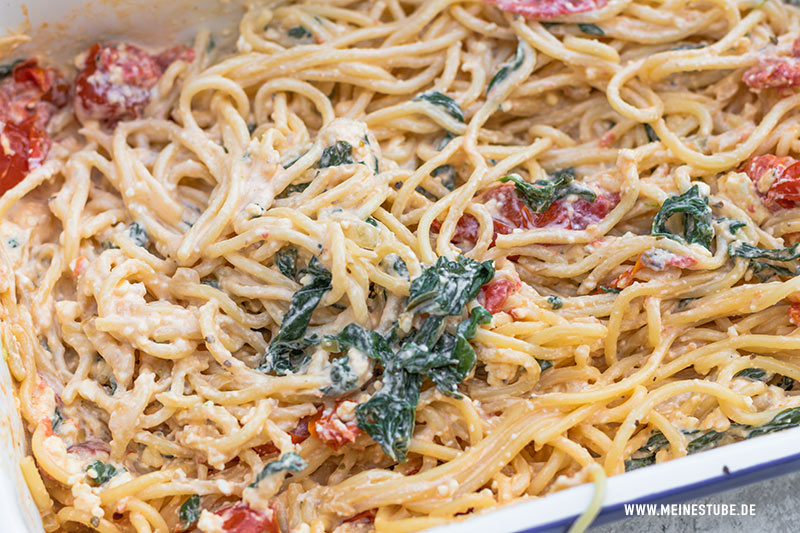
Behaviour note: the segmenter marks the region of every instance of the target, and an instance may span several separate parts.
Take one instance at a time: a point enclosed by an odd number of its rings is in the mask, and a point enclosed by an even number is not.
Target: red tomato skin
[[[742,81],[749,87],[757,90],[770,88],[785,89],[800,86],[800,61],[793,57],[768,57],[763,59],[756,65],[747,70],[743,75]]]
[[[590,202],[581,197],[568,204],[566,199],[562,199],[555,202],[543,213],[535,214],[534,227],[557,227],[574,230],[583,230],[592,225],[601,222],[619,202],[619,195],[615,193],[605,193],[598,195],[594,202]]]
[[[180,45],[167,49],[155,56],[155,60],[160,69],[164,71],[174,62],[180,60],[188,63],[192,63],[196,57],[194,49],[182,45]]]
[[[5,141],[0,143],[0,196],[15,186],[25,178],[31,169],[38,167],[44,161],[50,146],[50,140],[46,133],[36,126],[37,119],[35,115],[18,124],[11,122],[5,124],[0,132],[0,140]],[[7,145],[10,149],[9,153],[4,152]]]
[[[326,408],[319,413],[316,419],[309,423],[308,427],[310,434],[325,444],[333,450],[337,450],[347,444],[353,443],[356,439],[363,431],[355,422],[346,423],[337,415],[337,410],[341,402],[337,402],[335,406]]]
[[[791,323],[797,326],[800,326],[800,303],[792,302],[788,312],[789,314],[789,318]]]
[[[214,513],[223,518],[222,530],[226,533],[280,533],[280,529],[275,519],[273,510],[268,514],[254,510],[244,503],[238,503],[222,509]]]
[[[489,283],[483,286],[478,296],[478,300],[490,313],[495,314],[502,310],[508,297],[518,289],[517,284],[504,278],[500,278]]]
[[[587,12],[604,7],[607,3],[607,0],[488,0],[489,3],[495,5],[502,10],[521,15],[527,19],[546,20],[568,15]]]
[[[102,46],[97,42],[86,51],[82,67],[76,78],[76,95],[74,104],[76,115],[80,121],[99,120],[107,124],[114,124],[120,120],[138,118],[149,101],[152,89],[160,78],[162,71],[155,59],[140,48],[131,45],[117,44]]]
[[[764,205],[773,211],[796,207],[800,200],[800,163],[791,157],[779,157],[769,154],[752,157],[742,166],[741,171],[747,174],[754,183],[758,194]]]

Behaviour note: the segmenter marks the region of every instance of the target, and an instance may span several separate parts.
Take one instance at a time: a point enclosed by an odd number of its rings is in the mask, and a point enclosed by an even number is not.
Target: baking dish
[[[60,61],[65,61],[92,41],[113,39],[145,43],[153,47],[164,46],[189,37],[199,27],[206,27],[223,37],[235,35],[231,26],[241,12],[237,4],[206,1],[188,3],[174,2],[165,5],[151,1],[133,1],[85,4],[81,1],[62,1],[55,5],[44,0],[25,4],[9,2],[0,4],[0,15],[8,29],[22,29],[20,25],[29,27],[33,41],[15,53],[20,56],[41,53]],[[668,463],[646,468],[611,479],[599,521],[604,523],[624,516],[624,504],[649,502],[664,503],[682,500],[784,473],[800,465],[800,455],[793,451],[799,429],[795,429],[724,447]],[[557,493],[540,499],[519,503],[440,529],[444,531],[562,531],[588,506],[594,488],[590,484]],[[14,402],[10,378],[6,366],[0,367],[0,389],[3,395],[0,419],[3,427],[0,460],[0,507],[4,512],[7,531],[41,531],[38,515],[16,466],[23,453],[24,439]]]

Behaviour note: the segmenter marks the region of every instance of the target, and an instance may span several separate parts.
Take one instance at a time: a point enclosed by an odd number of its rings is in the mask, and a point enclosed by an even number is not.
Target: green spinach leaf
[[[550,180],[538,180],[534,183],[525,182],[519,175],[514,174],[500,178],[501,182],[513,182],[517,192],[528,207],[535,213],[544,213],[556,201],[569,195],[573,194],[581,196],[589,202],[594,202],[596,198],[596,193],[588,187],[574,181],[574,169],[569,168],[552,173]]]
[[[292,297],[289,308],[283,319],[279,332],[271,342],[263,363],[259,368],[263,371],[284,374],[297,372],[307,361],[305,351],[308,346],[316,343],[316,338],[303,339],[312,314],[327,291],[331,289],[331,274],[319,261],[316,257],[312,257],[308,267],[299,271],[307,276],[306,280],[303,285]]]
[[[438,91],[431,90],[419,94],[412,99],[412,101],[423,101],[439,107],[446,113],[463,124],[466,121],[462,110],[458,104],[450,97]]]
[[[490,82],[487,89],[487,94],[491,92],[496,86],[502,83],[515,71],[520,68],[525,58],[525,52],[521,41],[518,42],[514,57],[508,62],[503,65],[493,77]]]
[[[276,255],[275,263],[282,274],[288,278],[295,279],[297,272],[298,249],[292,246],[285,246],[279,250]]]
[[[600,36],[605,36],[605,31],[597,25],[588,23],[580,23],[576,25],[583,33],[591,35]]]
[[[652,222],[651,235],[667,237],[680,242],[697,243],[709,249],[714,235],[711,212],[707,197],[701,196],[698,185],[694,185],[685,193],[666,199]],[[668,220],[675,214],[683,214],[684,234],[683,238],[669,231],[666,226]]]
[[[354,163],[352,155],[353,148],[351,144],[345,141],[337,141],[335,144],[324,149],[318,165],[320,168],[324,168]]]
[[[481,263],[469,258],[461,256],[454,262],[445,257],[440,257],[435,264],[424,269],[422,274],[411,282],[407,310],[416,313],[427,313],[440,316],[460,314],[467,303],[475,298],[480,288],[494,277],[494,270],[491,260]]]
[[[188,498],[179,508],[179,518],[183,527],[183,530],[187,530],[196,523],[199,518],[201,513],[200,502],[200,496],[196,494]]]
[[[278,459],[267,463],[262,470],[256,477],[253,483],[248,486],[254,489],[264,479],[271,475],[282,472],[292,472],[296,473],[301,471],[308,466],[307,462],[296,453],[290,452],[284,454]]]
[[[85,471],[91,484],[95,486],[99,486],[105,483],[119,473],[113,465],[104,463],[99,460],[95,460],[86,467]]]

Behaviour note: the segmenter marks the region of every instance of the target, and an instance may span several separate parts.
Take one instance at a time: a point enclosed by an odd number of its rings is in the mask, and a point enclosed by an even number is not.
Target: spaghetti
[[[0,205],[2,341],[31,445],[21,468],[47,530],[248,532],[255,531],[419,531],[506,504],[732,442],[800,423],[800,276],[800,164],[792,157],[800,151],[800,11],[782,1],[494,0],[281,1],[249,9],[241,22],[235,50],[222,50],[202,31],[191,48],[181,46],[157,53],[121,43],[98,43],[76,58],[77,72],[46,67],[33,58],[0,69]],[[591,512],[597,512],[604,491],[600,485]]]

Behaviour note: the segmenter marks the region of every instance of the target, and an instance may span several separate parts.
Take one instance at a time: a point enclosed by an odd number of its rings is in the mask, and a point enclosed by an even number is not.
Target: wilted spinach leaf
[[[13,71],[15,67],[24,61],[23,59],[18,59],[8,64],[0,65],[0,80],[10,75]]]
[[[277,252],[275,262],[280,272],[285,276],[291,279],[295,279],[297,272],[298,249],[292,246],[285,246]]]
[[[698,243],[709,249],[714,235],[714,230],[711,224],[712,220],[708,198],[701,196],[698,185],[694,185],[685,193],[666,199],[654,219],[652,224],[651,235],[667,237],[680,242]],[[675,214],[683,214],[684,234],[683,238],[669,231],[666,226],[668,220]]]
[[[355,162],[352,157],[352,152],[353,148],[351,144],[345,141],[337,141],[335,144],[324,149],[318,165],[321,168],[336,166],[347,164],[351,164]]]
[[[491,92],[493,88],[506,80],[510,75],[510,74],[519,69],[523,62],[525,57],[525,52],[522,43],[519,39],[518,42],[514,57],[508,62],[503,65],[493,77],[490,82],[487,89],[487,94]]]
[[[766,371],[762,369],[758,368],[745,368],[733,376],[736,377],[740,377],[749,379],[755,381],[763,381],[766,375]]]
[[[308,278],[303,285],[292,297],[289,308],[283,319],[279,332],[271,342],[264,360],[259,368],[263,371],[284,374],[291,372],[296,372],[304,365],[307,360],[305,353],[307,347],[317,342],[315,338],[303,339],[312,314],[327,291],[331,289],[331,274],[319,261],[316,257],[312,257],[308,267],[301,270],[301,274],[306,274]]]
[[[307,462],[296,453],[290,452],[284,454],[278,459],[267,463],[262,470],[256,477],[253,483],[248,486],[254,489],[264,479],[269,476],[281,472],[299,472],[308,466]]]
[[[179,508],[179,517],[185,531],[188,529],[199,519],[201,513],[200,502],[200,496],[196,494],[188,498]]]
[[[113,465],[104,463],[99,460],[95,460],[86,467],[85,471],[91,484],[97,486],[104,484],[118,473],[117,469]]]
[[[131,240],[138,246],[143,247],[147,247],[149,243],[149,237],[143,226],[137,222],[133,222],[128,228],[128,235]]]
[[[580,23],[576,26],[584,33],[591,35],[600,36],[605,36],[605,31],[597,25],[588,23]]]
[[[309,38],[313,36],[311,32],[307,30],[303,25],[299,25],[289,29],[287,33],[292,38],[298,40]]]
[[[430,90],[419,94],[412,99],[412,101],[421,101],[430,103],[443,109],[443,111],[460,122],[464,123],[465,119],[462,110],[458,104],[450,97],[438,91]]]
[[[441,182],[444,187],[451,191],[455,189],[456,173],[454,168],[450,165],[443,165],[434,169],[431,173],[433,177],[439,178]]]
[[[561,309],[563,305],[563,300],[558,296],[552,295],[554,296],[549,296],[547,297],[547,301],[551,306],[552,309],[555,310]]]
[[[435,264],[424,269],[422,274],[411,282],[407,310],[416,313],[428,313],[440,316],[460,314],[467,303],[475,298],[482,285],[488,282],[494,276],[494,269],[491,261],[480,263],[470,258],[460,256],[456,261],[452,261],[445,257],[440,257]]]
[[[580,195],[590,202],[594,202],[596,198],[596,193],[588,187],[574,181],[574,169],[568,168],[553,173],[550,180],[538,180],[533,184],[525,181],[518,175],[514,174],[500,178],[501,182],[513,182],[517,192],[526,205],[535,213],[544,213],[554,202],[571,194]]]

